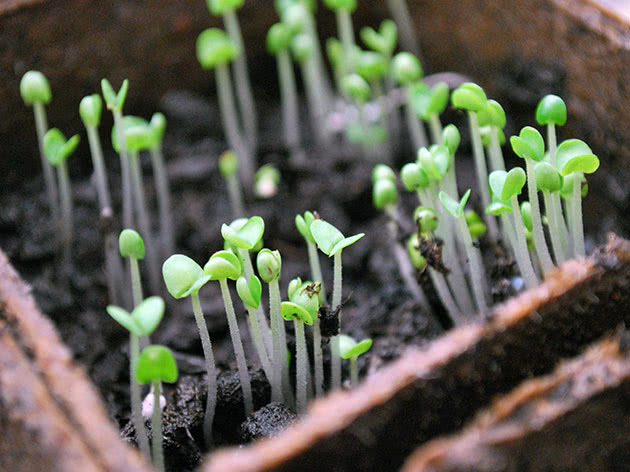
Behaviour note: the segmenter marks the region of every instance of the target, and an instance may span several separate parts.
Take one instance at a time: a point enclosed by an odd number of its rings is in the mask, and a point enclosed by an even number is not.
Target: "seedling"
[[[485,280],[485,272],[480,254],[479,249],[474,246],[464,215],[464,209],[470,195],[470,188],[458,202],[442,191],[439,194],[439,198],[443,206],[449,214],[455,218],[458,224],[459,235],[463,243],[467,253],[470,264],[470,273],[476,305],[479,312],[485,312],[487,307],[484,284]]]
[[[241,176],[247,188],[251,188],[254,180],[254,164],[248,147],[242,137],[240,129],[228,66],[242,52],[237,44],[226,35],[222,30],[215,28],[210,28],[205,30],[199,35],[196,45],[197,58],[203,68],[209,70],[214,68],[216,77],[219,102],[224,131],[230,148],[236,153],[239,159],[239,167],[242,172]]]
[[[170,350],[163,346],[155,345],[145,347],[142,352],[139,359],[135,376],[139,383],[144,384],[151,383],[153,387],[154,398],[159,399],[161,394],[161,382],[172,383],[176,382],[178,377],[178,371],[175,360]],[[153,465],[157,471],[164,472],[164,459],[162,441],[162,423],[160,402],[154,400],[152,420],[152,439]]]
[[[473,241],[478,242],[481,237],[486,234],[487,228],[480,216],[473,210],[466,210],[464,214],[467,226]]]
[[[538,131],[534,128],[527,126],[522,129],[518,136],[511,136],[510,141],[512,148],[517,155],[525,160],[526,165],[529,201],[531,205],[533,227],[532,232],[537,255],[544,272],[548,272],[553,267],[553,263],[545,239],[541,220],[536,181],[536,175],[534,169],[534,161],[539,162],[544,159],[544,140]]]
[[[450,92],[448,85],[444,82],[439,82],[432,87],[430,87],[423,82],[416,82],[411,90],[411,95],[412,105],[416,113],[420,118],[429,123],[432,140],[434,144],[443,144],[443,130],[439,115],[444,111],[447,106]]]
[[[577,139],[569,139],[564,141],[558,146],[556,158],[557,166],[560,173],[563,177],[572,176],[573,180],[572,194],[570,206],[571,213],[570,222],[570,230],[573,242],[573,246],[574,254],[579,257],[585,257],[584,239],[582,217],[582,208],[581,185],[576,185],[576,182],[581,182],[584,178],[585,173],[589,174],[595,172],[599,166],[599,159],[592,151],[588,145],[582,141]]]
[[[298,278],[292,281],[289,286],[289,301],[281,303],[281,312],[284,319],[294,321],[296,341],[296,408],[298,413],[302,413],[306,410],[307,392],[307,376],[308,360],[306,348],[306,341],[304,331],[304,324],[312,325],[314,320],[318,315],[320,303],[319,292],[319,282],[303,282]]]
[[[240,183],[238,179],[238,158],[232,150],[228,150],[219,157],[218,165],[220,173],[225,180],[227,185],[229,199],[232,212],[235,217],[243,217],[245,213]]]
[[[399,84],[405,88],[406,99],[405,102],[405,108],[407,123],[414,147],[417,149],[421,147],[427,146],[428,142],[425,130],[422,124],[418,119],[412,104],[413,84],[422,78],[423,74],[423,70],[418,59],[413,54],[406,52],[400,52],[393,57],[391,67],[391,72],[394,82]]]
[[[193,311],[201,339],[208,377],[208,390],[206,408],[203,427],[205,441],[208,446],[212,443],[212,427],[216,404],[217,386],[217,376],[215,362],[210,338],[201,307],[198,293],[201,288],[211,279],[195,261],[184,255],[176,254],[169,257],[163,264],[162,273],[168,292],[176,299],[191,297]]]
[[[138,265],[138,260],[143,260],[145,256],[145,247],[142,237],[135,231],[131,229],[125,229],[120,233],[119,240],[119,249],[121,257],[128,258],[131,272],[132,290],[134,306],[138,306],[143,300],[143,293],[139,268]]]
[[[244,45],[240,27],[236,14],[236,10],[242,7],[244,0],[207,0],[208,8],[213,15],[223,17],[224,25],[231,41],[232,41],[239,53],[234,59],[234,72],[236,84],[236,91],[249,150],[253,152],[257,146],[258,123],[257,114],[251,84],[248,73],[247,60],[245,53]]]
[[[244,351],[232,300],[227,282],[227,279],[236,280],[241,276],[242,270],[242,264],[238,257],[233,252],[224,250],[214,253],[204,267],[204,272],[210,279],[219,281],[229,326],[230,334],[236,357],[239,376],[245,407],[245,416],[249,415],[253,410],[253,400],[251,388],[251,384]]]
[[[25,73],[20,82],[20,92],[25,105],[33,107],[39,150],[49,204],[51,209],[53,220],[57,220],[59,213],[59,193],[52,166],[48,160],[44,148],[44,136],[48,130],[47,118],[46,114],[45,107],[52,100],[52,93],[47,79],[41,72],[32,70]]]
[[[489,177],[489,183],[494,195],[498,200],[499,204],[494,203],[491,212],[505,215],[506,211],[505,207],[509,205],[513,214],[513,219],[511,223],[507,221],[507,217],[504,218],[504,228],[513,227],[514,229],[512,244],[519,268],[527,286],[531,288],[538,284],[538,279],[536,275],[528,252],[525,231],[518,201],[518,196],[521,192],[526,182],[526,175],[522,168],[516,167],[507,172],[503,171],[493,171]],[[511,233],[508,230],[508,237]]]
[[[344,52],[344,75],[349,73],[353,70],[355,57],[354,54],[355,39],[351,15],[356,8],[357,3],[356,0],[324,0],[325,6],[334,11],[336,16],[338,33],[342,43]]]
[[[367,47],[383,55],[389,63],[396,48],[398,30],[396,24],[391,20],[387,19],[382,21],[377,31],[371,27],[363,27],[360,31],[360,37]]]
[[[357,142],[362,144],[366,150],[375,140],[370,136],[374,135],[373,131],[368,129],[364,114],[364,106],[370,98],[371,90],[367,81],[360,74],[348,74],[341,81],[341,92],[352,101],[356,107],[358,112],[358,122],[349,124],[347,131],[348,137],[351,142]]]
[[[58,185],[60,191],[61,209],[61,221],[63,254],[64,266],[65,270],[69,270],[69,266],[71,262],[71,249],[73,237],[73,208],[69,174],[66,161],[79,144],[80,138],[77,134],[67,140],[61,131],[57,127],[46,132],[43,139],[43,146],[44,152],[50,164],[57,169]]]
[[[567,115],[566,103],[558,96],[549,94],[542,98],[538,104],[536,111],[536,120],[539,125],[546,125],[547,129],[547,144],[549,149],[548,158],[548,162],[555,166],[556,164],[557,140],[555,126],[562,126],[566,123]]]
[[[405,0],[387,0],[388,7],[400,31],[401,42],[403,49],[410,51],[418,57],[420,57],[420,49],[418,41],[413,28],[412,18],[410,14]]]
[[[80,115],[86,129],[89,143],[97,188],[97,192],[99,203],[101,210],[111,207],[111,201],[107,181],[102,148],[98,131],[102,109],[102,100],[99,94],[93,94],[85,97],[81,100],[79,108]]]
[[[325,254],[333,258],[334,263],[333,284],[332,309],[338,312],[339,322],[339,326],[341,326],[341,313],[342,281],[342,250],[353,244],[363,237],[364,232],[347,238],[334,226],[322,219],[316,219],[311,224],[310,229],[313,237],[320,250]],[[341,367],[338,346],[338,339],[336,335],[332,340],[331,347],[332,353],[331,368],[332,370],[331,375],[333,388],[339,388],[341,385]]]
[[[163,317],[165,307],[163,299],[159,297],[151,297],[138,303],[131,313],[118,306],[109,305],[106,309],[107,313],[130,333],[129,355],[130,359],[130,391],[132,415],[137,440],[140,450],[145,457],[149,457],[149,444],[142,416],[142,405],[140,385],[136,379],[136,375],[140,351],[139,338],[146,336],[150,336],[157,327]],[[137,246],[137,239],[135,243],[129,239],[129,244],[124,244],[134,253],[138,254],[141,248]]]
[[[535,176],[538,189],[542,191],[543,195],[548,223],[555,258],[558,265],[567,259],[567,246],[566,227],[562,216],[560,203],[558,198],[562,185],[562,177],[556,168],[548,162],[538,162],[534,168]]]
[[[280,172],[271,164],[266,164],[261,166],[256,173],[255,180],[254,193],[258,198],[267,199],[272,197],[277,194],[281,178]]]
[[[367,338],[357,342],[354,339],[347,335],[339,335],[340,341],[340,354],[343,359],[349,359],[350,361],[351,386],[354,388],[358,386],[358,371],[357,360],[359,356],[370,350],[372,343],[372,339]]]
[[[485,127],[487,130],[488,144],[483,144],[488,147],[488,152],[490,163],[491,170],[505,170],[505,164],[501,147],[505,142],[505,136],[502,131],[506,124],[506,115],[501,105],[496,100],[487,100],[485,106],[478,114],[478,121],[481,128],[482,135]]]

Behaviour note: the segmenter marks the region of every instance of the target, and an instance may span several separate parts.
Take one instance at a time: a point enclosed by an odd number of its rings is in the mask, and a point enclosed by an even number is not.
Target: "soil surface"
[[[390,247],[385,216],[374,209],[371,202],[371,171],[374,163],[361,156],[360,150],[344,143],[339,136],[326,150],[316,150],[308,139],[311,131],[304,125],[308,162],[300,168],[291,167],[280,139],[280,110],[272,100],[258,103],[262,127],[258,164],[273,163],[280,169],[283,178],[277,195],[267,200],[247,198],[248,214],[262,216],[265,221],[264,247],[280,250],[283,260],[281,288],[284,297],[289,280],[295,277],[310,278],[306,247],[294,224],[294,215],[313,209],[348,235],[364,232],[367,237],[344,251],[342,332],[359,339],[370,337],[375,341],[371,350],[358,361],[363,376],[396,358],[410,345],[419,345],[440,334],[451,325],[425,276],[418,276],[436,310],[436,318],[427,315],[414,302],[400,278]],[[25,180],[19,193],[0,196],[0,245],[21,274],[31,284],[41,309],[53,319],[62,337],[86,369],[103,396],[112,417],[120,426],[123,436],[132,442],[134,434],[129,421],[128,380],[128,334],[105,313],[107,298],[95,187],[89,179],[89,156],[73,156],[70,161],[75,208],[75,237],[71,278],[62,281],[56,249],[57,224],[51,223],[40,176]],[[188,255],[203,265],[212,253],[224,247],[219,226],[232,220],[225,185],[217,169],[217,157],[225,150],[217,105],[189,92],[171,92],[158,104],[169,120],[164,146],[170,179],[177,252]],[[176,384],[164,386],[167,398],[164,429],[168,470],[193,471],[205,452],[201,432],[205,396],[204,367],[201,345],[189,300],[174,301],[164,290],[167,313],[151,342],[165,344],[175,352],[181,376]],[[214,427],[215,445],[238,444],[272,433],[295,419],[293,412],[278,405],[269,405],[269,387],[249,341],[244,307],[233,292],[251,374],[256,408],[262,408],[244,423],[243,403],[219,285],[211,282],[199,292],[219,369],[219,396]],[[500,248],[482,240],[481,244],[494,302],[512,294],[520,281],[513,277],[513,260]],[[465,156],[467,131],[460,114],[447,117],[462,129],[464,157],[458,156],[459,189],[474,185],[471,159]],[[118,158],[113,153],[106,132],[102,131],[110,182],[117,211],[120,207]],[[411,214],[416,203],[415,196],[401,192],[404,235],[412,229]],[[148,155],[143,157],[147,198],[154,208],[155,196]],[[415,157],[407,144],[399,146],[392,164],[397,169]],[[332,287],[332,262],[321,256],[326,284]],[[153,207],[153,224],[157,231],[157,213]],[[151,295],[145,273],[145,296]],[[293,344],[291,325],[287,324],[291,348]]]

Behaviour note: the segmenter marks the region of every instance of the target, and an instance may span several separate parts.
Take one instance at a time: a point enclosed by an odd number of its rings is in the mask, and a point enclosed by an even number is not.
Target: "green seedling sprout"
[[[338,34],[342,42],[344,53],[344,66],[343,73],[348,75],[353,69],[354,65],[355,39],[353,26],[351,16],[352,12],[356,9],[357,4],[357,0],[324,0],[325,6],[335,12],[337,24]]]
[[[343,77],[340,84],[342,93],[352,101],[356,107],[358,112],[358,121],[355,125],[357,130],[353,133],[351,132],[353,124],[350,124],[349,133],[352,142],[352,135],[356,135],[360,143],[366,146],[369,142],[367,139],[369,133],[367,127],[364,114],[364,106],[370,98],[371,92],[369,84],[363,77],[358,74],[350,74]]]
[[[44,152],[50,164],[57,169],[58,187],[60,192],[61,208],[61,227],[64,267],[67,271],[71,262],[71,249],[73,237],[73,211],[72,196],[68,171],[67,162],[68,157],[74,152],[80,141],[80,137],[76,135],[67,140],[61,131],[57,127],[46,132],[43,139],[43,146]]]
[[[129,259],[132,285],[132,290],[134,306],[138,306],[143,300],[143,293],[139,268],[138,264],[138,260],[143,260],[145,257],[145,248],[143,239],[137,232],[131,229],[125,229],[120,233],[119,240],[119,249],[121,257]]]
[[[217,252],[212,255],[204,267],[204,272],[210,279],[219,281],[227,317],[230,334],[237,362],[239,376],[245,407],[245,415],[248,416],[253,410],[253,400],[251,388],[251,384],[244,351],[237,320],[229,288],[227,283],[227,279],[236,280],[242,275],[242,264],[238,256],[230,251],[223,250]]]
[[[461,109],[466,111],[468,115],[472,145],[476,171],[482,202],[484,208],[488,207],[490,203],[490,196],[487,179],[488,173],[481,137],[479,123],[477,113],[485,110],[487,98],[482,88],[476,84],[468,82],[461,85],[451,93],[451,104],[456,108]],[[498,230],[496,221],[492,215],[486,214],[485,219],[488,229],[489,235],[492,240],[496,240],[498,236]]]
[[[473,240],[473,241],[478,242],[481,237],[486,234],[487,228],[480,216],[473,210],[467,210],[464,214],[467,226]]]
[[[334,77],[334,81],[337,88],[340,89],[341,78],[343,77],[344,64],[343,57],[343,46],[340,41],[336,38],[331,37],[326,40],[326,51],[329,62],[330,62]]]
[[[194,260],[184,255],[176,254],[169,257],[164,263],[162,269],[163,278],[168,291],[176,299],[191,297],[193,311],[201,339],[208,377],[206,411],[205,410],[203,429],[206,445],[210,445],[212,441],[212,427],[216,405],[217,385],[217,374],[211,341],[200,304],[198,291],[210,280],[210,276],[206,275],[201,267]],[[156,398],[160,398],[155,391]]]
[[[536,175],[534,169],[534,162],[541,162],[544,158],[544,142],[543,138],[535,128],[527,126],[522,129],[518,136],[511,136],[510,143],[516,155],[525,160],[526,166],[529,201],[531,205],[532,221],[532,232],[537,255],[544,272],[548,272],[554,266],[546,243],[543,229],[538,198],[536,180]]]
[[[170,350],[163,346],[155,345],[145,347],[142,352],[139,359],[135,377],[140,384],[152,384],[153,388],[154,399],[152,419],[152,453],[153,465],[158,472],[164,472],[164,458],[162,442],[162,424],[161,411],[159,399],[161,394],[161,382],[172,383],[176,382],[178,377],[178,371],[176,362]]]
[[[128,91],[129,83],[127,79],[124,80],[117,94],[113,89],[110,83],[107,79],[102,79],[101,84],[102,94],[108,109],[112,112],[117,132],[117,141],[120,145],[119,154],[121,167],[121,171],[123,211],[123,226],[129,228],[134,227],[131,175],[126,139],[124,132],[122,109],[124,105]]]
[[[159,297],[151,297],[137,303],[131,314],[119,306],[109,305],[106,309],[107,313],[130,333],[129,353],[130,357],[130,390],[132,418],[136,433],[136,437],[141,453],[148,458],[150,454],[149,443],[142,416],[141,393],[140,385],[136,379],[137,366],[140,355],[140,338],[150,336],[157,327],[164,316],[165,305],[163,299]],[[139,255],[140,249],[138,242],[129,240],[129,244],[121,244],[121,255],[123,247],[129,247],[132,253]]]
[[[244,217],[245,211],[240,183],[238,179],[238,169],[239,167],[237,155],[231,149],[223,153],[219,158],[218,165],[220,173],[225,180],[227,185],[229,199],[232,210],[232,212],[236,218]]]
[[[464,244],[470,264],[470,277],[472,284],[475,301],[479,312],[485,312],[487,308],[484,283],[485,281],[485,272],[480,254],[479,249],[474,246],[471,235],[465,221],[464,210],[465,206],[471,193],[469,188],[458,202],[442,191],[439,194],[439,198],[444,208],[451,216],[455,218],[458,224],[458,229],[459,235]]]
[[[546,125],[547,129],[547,143],[549,151],[548,156],[548,162],[555,166],[556,164],[557,140],[555,126],[565,126],[567,118],[567,112],[566,105],[560,96],[549,94],[542,98],[538,104],[536,111],[536,120],[539,125]]]
[[[307,211],[302,215],[297,214],[294,221],[299,232],[305,240],[307,245],[311,276],[314,281],[320,283],[320,294],[321,300],[325,302],[326,298],[326,294],[319,257],[315,240],[311,232],[310,227],[316,217],[311,211]],[[313,321],[313,349],[314,371],[315,393],[316,397],[322,396],[324,392],[323,387],[324,378],[322,345],[321,338],[321,330],[319,317],[315,317]]]
[[[403,49],[410,51],[418,57],[420,57],[420,47],[416,35],[415,35],[411,16],[407,6],[406,0],[387,0],[388,7],[400,32],[400,38]]]
[[[571,174],[562,178],[562,187],[560,191],[561,202],[559,204],[561,208],[563,201],[564,203],[564,214],[566,217],[566,224],[565,228],[566,232],[566,237],[568,249],[567,254],[574,256],[575,254],[573,246],[573,239],[569,230],[573,226],[572,222],[573,214],[571,206],[572,202],[574,183],[577,177],[575,174]],[[584,198],[588,192],[588,185],[585,178],[583,176],[578,179],[581,190],[581,197]]]
[[[422,78],[423,74],[423,70],[419,61],[414,55],[408,52],[400,52],[393,57],[391,65],[391,74],[394,82],[404,87],[406,96],[405,104],[405,108],[407,123],[412,140],[415,149],[426,146],[428,142],[425,130],[423,125],[418,119],[414,109],[412,101],[413,89],[413,84]]]
[[[585,257],[584,237],[582,218],[582,206],[581,185],[576,185],[575,182],[581,182],[584,178],[584,173],[589,174],[595,172],[599,166],[599,159],[592,151],[588,145],[579,139],[569,139],[562,142],[558,147],[556,157],[557,166],[560,174],[564,177],[573,175],[573,189],[570,206],[571,213],[570,222],[570,231],[572,238],[574,255],[580,257]]]
[[[268,52],[276,57],[280,89],[284,138],[286,145],[290,152],[291,160],[295,163],[300,163],[303,159],[303,154],[301,150],[301,142],[299,124],[299,115],[296,82],[290,52],[290,47],[293,34],[290,27],[282,23],[276,23],[269,30],[267,34],[267,48]]]
[[[131,180],[131,187],[135,213],[137,217],[137,226],[142,234],[148,251],[147,261],[149,270],[149,280],[151,288],[154,293],[159,293],[161,285],[159,279],[159,260],[152,236],[150,214],[147,209],[142,172],[139,157],[140,152],[149,149],[154,134],[147,121],[142,118],[134,116],[124,116],[121,122],[124,131],[119,134],[117,123],[112,129],[112,143],[114,150],[120,153],[122,149],[119,138],[124,135],[129,164]]]
[[[268,249],[263,249],[258,253],[257,260],[257,264],[258,272],[263,281],[268,284],[271,325],[273,351],[272,362],[272,374],[270,380],[272,390],[271,397],[273,402],[283,402],[283,369],[286,364],[286,339],[285,330],[281,315],[281,306],[279,282],[281,271],[281,257],[279,251],[272,251]]]
[[[45,105],[49,104],[52,98],[52,93],[47,79],[41,72],[32,70],[25,73],[20,82],[20,92],[25,105],[33,107],[36,129],[38,140],[38,146],[41,160],[48,200],[53,218],[56,222],[59,214],[59,193],[52,166],[48,160],[44,148],[44,136],[48,130],[47,117],[45,109]]]
[[[228,64],[241,54],[239,47],[222,30],[215,28],[210,28],[203,31],[198,37],[196,45],[197,57],[202,67],[207,70],[214,69],[216,78],[218,95],[224,131],[230,148],[236,153],[239,159],[239,167],[242,172],[241,176],[247,188],[251,188],[254,178],[254,164],[248,147],[241,134],[229,71]]]
[[[425,270],[427,266],[427,260],[422,254],[419,249],[419,238],[418,233],[414,233],[407,239],[407,252],[410,259],[414,268],[419,271]]]
[[[500,104],[494,100],[487,100],[485,107],[478,114],[478,120],[482,133],[484,128],[487,128],[487,133],[488,143],[483,145],[488,148],[488,153],[491,170],[505,170],[505,163],[501,147],[505,142],[505,137],[503,130],[506,125],[506,117],[505,112]]]
[[[338,312],[339,322],[339,326],[341,326],[342,272],[342,250],[353,244],[363,237],[364,232],[347,238],[334,226],[322,219],[317,219],[312,222],[310,227],[311,233],[320,250],[329,257],[333,257],[334,266],[333,277],[333,286],[332,309]],[[332,352],[331,369],[332,387],[336,389],[341,386],[341,367],[338,346],[338,339],[336,335],[332,340],[331,347]]]
[[[208,8],[213,15],[223,17],[224,25],[231,41],[239,53],[234,59],[234,73],[236,85],[236,92],[241,112],[241,116],[248,145],[248,149],[253,152],[256,148],[258,131],[258,119],[250,80],[248,72],[247,61],[242,35],[236,12],[236,10],[242,7],[244,0],[207,0]]]
[[[166,117],[160,112],[154,113],[149,124],[152,139],[149,144],[149,148],[154,176],[154,180],[157,193],[158,208],[160,223],[160,231],[164,253],[169,254],[173,253],[175,244],[173,230],[173,221],[171,213],[170,192],[167,174],[162,149],[162,143],[166,127]]]
[[[289,286],[289,301],[281,303],[281,311],[282,317],[286,320],[293,320],[294,322],[296,341],[296,406],[297,412],[301,414],[306,410],[307,394],[307,379],[308,359],[304,329],[304,324],[311,325],[318,314],[320,304],[319,283],[305,282],[301,283],[301,280],[298,278],[293,280]]]
[[[450,91],[448,85],[444,82],[439,82],[432,87],[430,87],[423,82],[416,82],[411,90],[411,95],[412,105],[416,113],[420,118],[429,123],[432,140],[434,144],[443,144],[443,130],[439,115],[445,110],[448,103]]]
[[[505,228],[514,228],[512,244],[519,269],[527,287],[532,288],[538,284],[538,279],[535,272],[528,252],[525,231],[518,201],[518,197],[526,183],[526,175],[524,170],[519,167],[515,167],[508,172],[502,171],[493,171],[489,177],[489,185],[498,201],[491,208],[494,214],[498,213],[505,216],[503,223]],[[508,222],[505,215],[507,211],[505,207],[511,208],[513,215],[512,221]],[[508,230],[508,237],[512,234]]]
[[[256,173],[255,180],[254,193],[258,198],[267,199],[277,195],[279,185],[281,180],[281,175],[277,168],[271,164],[266,164],[261,166]]]
[[[372,339],[367,338],[357,342],[354,339],[347,335],[342,334],[340,336],[340,354],[343,359],[350,359],[350,368],[351,384],[352,388],[358,387],[358,371],[357,360],[359,356],[370,350],[372,343]]]
[[[535,176],[538,189],[542,191],[543,195],[551,240],[555,258],[557,263],[559,264],[567,260],[567,248],[566,228],[561,211],[560,202],[553,197],[559,197],[559,193],[562,187],[562,177],[556,168],[548,162],[537,162],[534,168]]]

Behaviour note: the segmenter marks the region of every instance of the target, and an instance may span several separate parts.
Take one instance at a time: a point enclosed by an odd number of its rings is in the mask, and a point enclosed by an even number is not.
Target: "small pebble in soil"
[[[279,433],[296,420],[297,416],[294,412],[281,403],[275,402],[267,405],[249,415],[241,425],[241,440],[244,442],[249,442],[257,439],[270,437]]]

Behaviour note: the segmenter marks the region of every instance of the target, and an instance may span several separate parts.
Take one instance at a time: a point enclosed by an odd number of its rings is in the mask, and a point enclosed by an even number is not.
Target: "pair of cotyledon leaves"
[[[339,352],[340,356],[344,359],[349,359],[356,358],[368,351],[372,345],[372,339],[367,338],[362,340],[358,342],[351,337],[342,333],[339,337]]]
[[[123,117],[122,121],[127,150],[134,152],[138,152],[157,148],[161,143],[166,127],[166,119],[162,113],[155,113],[152,117],[151,121],[149,122],[143,118],[131,115]],[[117,126],[113,125],[111,135],[112,145],[116,152],[120,152],[120,148],[118,138]]]

